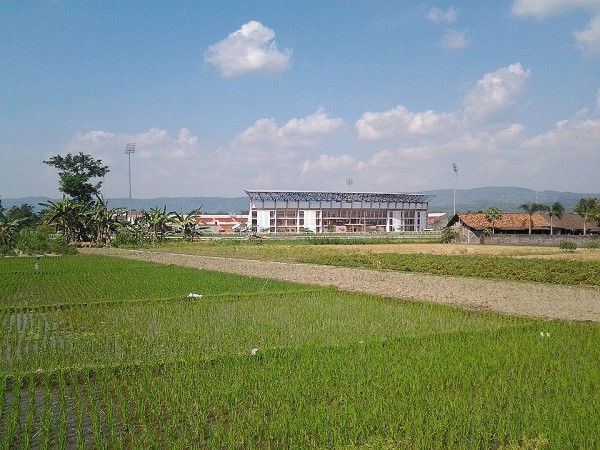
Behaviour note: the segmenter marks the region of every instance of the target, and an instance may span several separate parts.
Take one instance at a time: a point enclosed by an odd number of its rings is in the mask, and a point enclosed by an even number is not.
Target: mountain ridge
[[[483,211],[492,206],[498,207],[505,212],[518,212],[521,204],[540,203],[550,205],[555,202],[561,202],[567,211],[571,211],[579,199],[589,197],[600,198],[600,193],[575,193],[567,191],[556,191],[552,190],[536,191],[529,189],[509,186],[507,187],[487,187],[456,190],[456,212],[470,212]],[[132,209],[137,210],[148,210],[156,207],[165,208],[169,211],[186,212],[201,207],[203,212],[210,213],[233,213],[238,214],[249,209],[249,200],[247,196],[241,197],[161,197],[146,199],[132,199]],[[430,195],[434,196],[429,203],[429,212],[441,212],[452,213],[454,209],[454,189],[440,189],[417,192],[412,193]],[[53,198],[41,196],[32,196],[16,198],[1,198],[2,206],[6,209],[26,203],[33,206],[37,211],[41,209],[38,203],[45,203]],[[110,207],[118,207],[129,208],[129,198],[113,198],[107,200]]]

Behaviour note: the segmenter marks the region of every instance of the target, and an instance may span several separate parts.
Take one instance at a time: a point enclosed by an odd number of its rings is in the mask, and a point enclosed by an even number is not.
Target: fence
[[[481,242],[482,244],[503,245],[513,245],[550,246],[558,246],[561,241],[573,242],[579,247],[589,247],[600,246],[600,236],[596,235],[566,235],[526,234],[496,234],[489,236],[482,236],[481,240],[474,241],[472,238],[471,243]]]

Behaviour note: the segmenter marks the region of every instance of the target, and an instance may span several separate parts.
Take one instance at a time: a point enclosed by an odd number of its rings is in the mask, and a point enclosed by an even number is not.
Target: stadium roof
[[[253,200],[266,201],[297,201],[302,202],[315,201],[354,202],[382,202],[425,203],[430,201],[435,196],[422,194],[386,193],[350,192],[333,192],[311,191],[295,191],[273,190],[245,190],[246,194]]]

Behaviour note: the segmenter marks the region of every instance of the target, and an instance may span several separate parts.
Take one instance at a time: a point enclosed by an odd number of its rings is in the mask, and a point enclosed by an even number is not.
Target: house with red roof
[[[448,223],[448,227],[453,227],[459,234],[460,240],[472,243],[481,241],[485,235],[494,234],[529,234],[582,235],[584,231],[584,222],[582,217],[575,213],[566,214],[560,219],[544,214],[536,213],[531,215],[524,213],[510,213],[502,213],[502,217],[492,222],[487,220],[485,213],[459,213],[452,217]],[[600,234],[600,228],[597,223],[585,222],[586,234]]]

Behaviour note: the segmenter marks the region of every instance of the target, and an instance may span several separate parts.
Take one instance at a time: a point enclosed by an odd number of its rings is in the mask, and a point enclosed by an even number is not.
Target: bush
[[[600,247],[600,240],[595,239],[591,241],[586,245],[586,248],[591,249],[599,249]]]
[[[10,256],[14,255],[14,249],[8,245],[2,244],[0,246],[0,256]]]
[[[446,227],[442,229],[442,232],[440,240],[443,243],[450,243],[454,242],[458,240],[458,231],[457,231],[450,227]]]
[[[20,252],[31,255],[40,254],[72,254],[76,253],[76,250],[68,245],[64,238],[60,237],[52,237],[46,232],[30,228],[25,228],[19,232],[15,240],[16,242],[15,248]]]
[[[142,233],[129,231],[119,231],[116,235],[111,242],[111,245],[115,247],[137,247],[143,245],[146,241]]]
[[[576,243],[571,241],[561,240],[559,243],[559,248],[560,250],[569,251],[574,251],[578,248]]]

